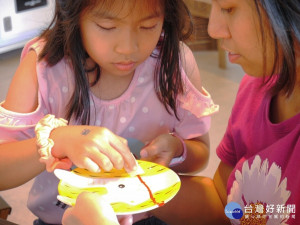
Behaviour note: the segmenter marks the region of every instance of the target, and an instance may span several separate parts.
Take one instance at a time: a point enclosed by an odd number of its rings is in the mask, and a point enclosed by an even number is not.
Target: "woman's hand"
[[[76,201],[76,205],[66,210],[63,217],[62,221],[63,225],[132,225],[132,216],[130,215],[126,216],[122,216],[117,219],[117,218],[112,208],[109,203],[103,200],[100,195],[95,193],[83,192],[78,197]]]
[[[141,159],[154,162],[165,166],[169,166],[170,162],[174,157],[178,157],[182,155],[183,151],[183,146],[179,138],[175,137],[170,134],[164,134],[157,137],[142,149],[140,153],[141,157]]]
[[[109,130],[107,128],[94,126],[85,126],[68,126],[56,128],[51,132],[50,137],[54,141],[54,145],[52,149],[52,155],[57,158],[69,158],[76,166],[87,169],[93,172],[98,172],[102,169],[109,172],[113,167],[117,169],[125,168],[127,172],[135,170],[137,165],[134,157],[131,153],[127,144],[127,140],[113,133]]]

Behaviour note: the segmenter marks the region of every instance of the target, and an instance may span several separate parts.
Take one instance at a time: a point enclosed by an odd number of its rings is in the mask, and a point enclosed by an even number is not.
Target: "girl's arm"
[[[184,140],[187,148],[187,157],[185,161],[179,165],[173,168],[175,170],[182,173],[187,173],[196,172],[204,168],[207,164],[209,156],[210,145],[209,142],[209,132],[199,137],[193,138],[194,139]],[[202,88],[202,82],[198,66],[193,53],[187,45],[182,42],[180,47],[181,57],[182,66],[188,78],[195,88],[200,92],[205,95],[206,95]]]
[[[175,171],[182,173],[195,173],[203,169],[207,165],[209,157],[209,135],[208,133],[199,137],[187,140],[184,141],[186,145],[187,150],[186,159],[181,163],[171,168]],[[181,156],[177,154],[177,156],[175,157]],[[183,145],[179,145],[180,147]]]
[[[0,190],[11,188],[21,185],[34,177],[44,170],[45,166],[39,162],[39,156],[35,142],[35,138],[27,140],[13,142],[2,144],[0,146]],[[36,64],[37,56],[34,51],[30,51],[21,62],[13,78],[8,91],[5,101],[2,106],[3,107],[8,110],[21,113],[27,113],[32,112],[36,109],[38,102],[37,96],[38,90],[38,85],[36,71]]]
[[[168,224],[176,225],[189,224],[205,225],[226,224],[230,224],[229,220],[224,213],[224,208],[227,204],[226,199],[227,199],[226,188],[228,177],[233,168],[221,162],[216,172],[213,181],[211,178],[196,176],[181,176],[181,188],[176,196],[169,202],[163,206],[151,211],[153,215],[161,219]]]
[[[52,149],[52,155],[57,158],[63,158],[67,157],[78,166],[88,169],[92,169],[101,167],[109,171],[113,166],[117,168],[121,168],[125,165],[128,170],[133,170],[136,165],[136,162],[129,149],[126,142],[123,138],[119,137],[108,130],[100,127],[80,126],[68,126],[53,129],[49,137],[54,140],[54,146]],[[0,144],[0,172],[1,182],[0,189],[11,188],[20,185],[34,177],[45,169],[44,165],[39,162],[38,150],[36,145],[35,138],[27,140]],[[13,78],[5,101],[1,106],[8,110],[19,113],[29,113],[35,111],[38,105],[38,85],[36,68],[37,56],[35,51],[29,51],[22,60]]]
[[[2,106],[6,109],[14,112],[23,113],[28,113],[32,112],[37,109],[38,103],[38,85],[36,68],[37,54],[33,51],[29,51],[27,55],[23,59],[20,63],[10,85],[5,101]]]
[[[182,144],[179,139],[168,134],[164,134],[159,136],[153,140],[150,144],[144,147],[141,152],[142,159],[152,161],[163,165],[168,166],[172,158],[181,156],[183,152],[183,148]],[[200,136],[192,139],[184,140],[187,150],[186,160],[179,165],[172,167],[175,171],[182,173],[193,173],[197,172],[205,167],[208,161],[209,153],[209,134],[207,133]],[[197,90],[203,94],[207,94],[202,90],[202,83],[200,73],[196,61],[192,52],[184,43],[181,43],[181,55],[180,55],[182,66],[188,78],[193,85]]]
[[[205,95],[206,93],[203,91],[202,86],[202,81],[198,65],[195,58],[193,53],[189,47],[186,44],[182,43],[181,42],[180,49],[180,58],[182,65],[183,68],[188,78],[195,88],[200,92]]]
[[[60,127],[55,129],[51,132],[50,137],[54,142],[54,145],[52,149],[52,155],[56,158],[69,158],[76,166],[87,169],[93,172],[97,172],[101,168],[109,172],[112,168],[121,169],[124,167],[127,171],[131,171],[137,169],[136,161],[127,144],[127,140],[115,134],[105,127],[83,125],[79,126],[73,126],[69,125],[69,126]]]

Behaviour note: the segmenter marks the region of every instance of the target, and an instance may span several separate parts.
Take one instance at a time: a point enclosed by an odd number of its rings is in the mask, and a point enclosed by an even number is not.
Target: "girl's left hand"
[[[183,151],[183,146],[181,142],[177,137],[173,136],[170,134],[163,134],[157,137],[143,148],[140,153],[142,161],[143,160],[145,160],[154,162],[168,167],[171,161],[174,157],[178,157],[182,155]]]

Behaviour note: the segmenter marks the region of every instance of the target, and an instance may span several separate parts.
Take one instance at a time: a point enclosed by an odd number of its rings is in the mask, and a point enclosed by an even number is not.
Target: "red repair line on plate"
[[[137,176],[140,181],[147,189],[149,193],[150,197],[150,198],[153,202],[155,204],[159,206],[159,207],[164,205],[164,201],[163,201],[160,203],[156,201],[152,193],[150,188],[148,186],[143,180],[140,176],[141,175],[137,175]]]

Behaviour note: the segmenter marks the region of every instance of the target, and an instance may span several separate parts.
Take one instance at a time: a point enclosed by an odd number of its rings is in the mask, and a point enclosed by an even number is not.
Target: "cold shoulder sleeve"
[[[0,105],[0,143],[9,142],[11,141],[22,140],[33,137],[34,135],[34,129],[35,125],[39,120],[39,119],[43,117],[43,114],[41,110],[40,99],[39,95],[39,102],[38,106],[36,110],[30,113],[19,113],[8,110],[2,107],[4,101]],[[38,52],[40,48],[40,44],[35,38],[26,44],[21,54],[21,61],[25,56],[31,49],[33,49]]]
[[[211,115],[219,111],[219,106],[214,103],[209,93],[203,88],[202,92],[201,92],[195,88],[186,75],[184,71],[182,71],[183,77],[184,89],[184,93],[178,96],[177,103],[178,107],[177,108],[179,116],[179,120],[175,126],[175,132],[179,134],[182,137],[188,139],[203,135],[209,131],[210,127],[211,119]]]
[[[43,117],[43,113],[38,109],[35,111],[31,113],[18,113],[4,109],[2,106],[3,103],[1,103],[0,108],[0,143],[10,142],[13,141],[22,140],[34,137],[34,128],[37,122]]]
[[[64,115],[66,102],[60,99],[63,94],[67,95],[65,99],[69,99],[69,95],[66,92],[67,87],[63,84],[62,85],[60,79],[56,79],[56,76],[60,76],[64,71],[61,72],[62,65],[59,63],[53,67],[48,67],[45,61],[41,60],[36,62],[36,68],[39,88],[38,93],[38,105],[35,111],[28,113],[19,113],[8,110],[2,107],[4,101],[0,105],[0,143],[23,140],[26,139],[31,138],[35,136],[34,130],[35,126],[40,119],[45,115],[49,113],[53,114],[58,117],[62,117]],[[43,47],[43,41],[36,38],[27,43],[24,47],[21,56],[21,61],[29,51],[32,50],[36,51],[38,56]],[[57,84],[61,84],[61,85],[64,89],[60,88],[60,90],[57,89]],[[59,100],[55,101],[57,97]]]

